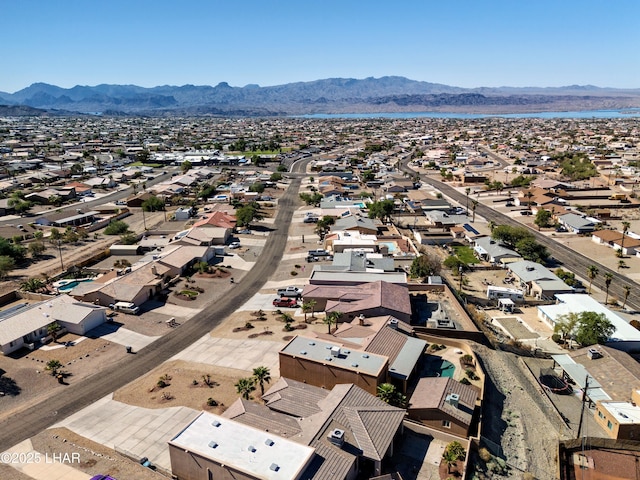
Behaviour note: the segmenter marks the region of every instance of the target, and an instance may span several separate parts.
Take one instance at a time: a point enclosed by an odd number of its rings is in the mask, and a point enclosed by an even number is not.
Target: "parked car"
[[[309,250],[308,252],[308,256],[323,257],[327,257],[331,255],[327,250],[322,249],[318,249],[316,250]]]
[[[529,216],[532,215],[532,211],[528,210],[524,210],[520,211],[520,214],[525,216]]]
[[[308,216],[306,216],[303,221],[305,223],[318,223],[319,219],[318,217]]]
[[[277,294],[282,297],[287,297],[300,298],[302,295],[303,289],[293,286],[288,286],[290,287],[282,288],[277,290]]]
[[[251,230],[249,229],[243,229],[238,231],[239,234],[251,234]]]
[[[229,246],[230,249],[236,249],[240,248],[241,245],[240,242],[232,242]]]
[[[286,307],[293,308],[298,306],[297,300],[295,298],[281,297],[280,297],[273,300],[273,305],[279,307]]]

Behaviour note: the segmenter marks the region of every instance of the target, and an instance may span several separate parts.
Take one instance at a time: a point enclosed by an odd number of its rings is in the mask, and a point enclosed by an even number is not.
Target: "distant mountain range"
[[[0,92],[0,114],[32,115],[37,114],[71,114],[140,115],[275,116],[332,113],[379,113],[435,111],[441,112],[488,113],[511,113],[565,110],[618,109],[640,107],[640,89],[616,89],[574,85],[558,88],[516,87],[482,88],[469,89],[413,80],[402,77],[389,77],[357,79],[336,78],[266,87],[255,85],[233,87],[224,82],[214,86],[161,86],[146,88],[133,85],[117,85],[77,86],[67,89],[43,83],[37,83],[12,94]]]

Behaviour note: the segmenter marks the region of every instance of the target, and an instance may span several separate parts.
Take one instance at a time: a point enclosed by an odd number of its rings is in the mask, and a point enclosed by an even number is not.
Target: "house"
[[[227,409],[222,416],[270,432],[282,432],[287,439],[315,449],[315,455],[304,475],[305,480],[324,480],[329,479],[354,480],[366,472],[375,476],[381,475],[384,461],[393,453],[395,442],[401,432],[405,411],[387,404],[372,394],[353,384],[340,384],[328,390],[283,377],[263,395],[265,406],[239,399]]]
[[[363,235],[376,235],[378,232],[378,228],[381,224],[380,220],[366,217],[358,213],[346,216],[345,216],[336,220],[335,224],[331,228],[336,231],[356,231]]]
[[[343,323],[332,334],[315,332],[309,332],[308,336],[335,343],[346,349],[357,350],[366,353],[371,353],[384,356],[388,358],[389,365],[387,382],[394,384],[399,391],[406,393],[409,380],[414,374],[420,359],[427,345],[426,341],[411,336],[412,330],[391,316],[369,317],[362,316],[349,323]]]
[[[521,260],[521,255],[497,241],[488,236],[484,236],[475,239],[474,253],[482,260],[497,264],[504,264]]]
[[[350,321],[359,316],[372,317],[390,315],[407,324],[411,324],[411,305],[407,286],[383,281],[376,281],[355,286],[341,285],[308,285],[304,288],[303,297],[305,301],[315,300],[318,310],[329,312],[336,311],[342,314],[340,321]]]
[[[332,230],[330,234],[325,237],[325,248],[336,253],[342,252],[346,250],[359,249],[366,249],[369,251],[373,252],[377,251],[377,239],[376,235],[367,234],[363,234],[356,230],[348,231]]]
[[[579,215],[572,213],[567,213],[558,217],[558,223],[563,226],[569,231],[578,234],[593,232],[595,229],[595,224],[594,222]]]
[[[98,211],[94,210],[83,212],[79,209],[78,209],[75,214],[68,212],[48,212],[37,218],[35,223],[39,225],[59,227],[65,227],[69,226],[73,227],[90,224],[97,220]]]
[[[202,219],[194,223],[193,227],[216,227],[227,228],[232,230],[236,227],[237,221],[235,216],[223,211],[216,211],[207,215]]]
[[[602,230],[596,231],[592,234],[592,240],[596,243],[609,246],[615,250],[622,250],[622,253],[626,255],[637,255],[640,250],[640,239],[612,230]]]
[[[180,207],[174,212],[174,216],[175,220],[179,221],[183,221],[188,220],[194,215],[194,209],[191,207]]]
[[[538,263],[526,260],[522,260],[506,264],[508,269],[514,277],[518,285],[523,289],[525,294],[533,296],[537,298],[553,298],[554,294],[573,293],[573,288],[569,286],[561,279],[545,267]]]
[[[466,385],[447,377],[429,377],[419,379],[415,389],[409,401],[408,417],[437,430],[445,432],[462,437],[468,437],[473,424],[477,419],[479,404],[478,391],[476,387]]]
[[[57,323],[69,332],[79,335],[84,335],[90,330],[106,322],[106,309],[96,305],[79,302],[67,295],[63,295],[34,304],[23,304],[0,313],[0,349],[4,356],[31,344],[37,345],[45,340],[49,334],[47,330],[50,324]]]
[[[640,331],[633,327],[624,319],[611,310],[600,303],[587,294],[556,294],[555,296],[558,301],[556,305],[542,305],[538,306],[538,317],[553,328],[557,322],[558,318],[569,313],[594,312],[604,314],[615,328],[615,329],[606,345],[625,351],[635,349],[640,345]]]
[[[640,439],[640,405],[640,390],[636,388],[632,390],[630,401],[600,401],[596,402],[596,408],[594,414],[595,421],[600,425],[610,438],[621,440],[630,440],[636,442]]]
[[[235,479],[270,479],[296,480],[301,479],[315,455],[315,449],[273,433],[227,418],[203,411],[181,431],[168,442],[172,473],[176,479],[186,480]]]

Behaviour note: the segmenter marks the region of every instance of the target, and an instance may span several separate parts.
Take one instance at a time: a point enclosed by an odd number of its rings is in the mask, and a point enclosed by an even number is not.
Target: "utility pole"
[[[56,244],[57,244],[59,250],[59,254],[61,266],[62,272],[64,272],[64,267],[62,255],[61,248],[62,241],[60,240],[56,240]]]
[[[585,379],[585,385],[582,396],[582,405],[579,423],[577,437],[577,439],[579,439],[581,434],[585,405],[587,393],[589,375],[588,377],[588,373]]]

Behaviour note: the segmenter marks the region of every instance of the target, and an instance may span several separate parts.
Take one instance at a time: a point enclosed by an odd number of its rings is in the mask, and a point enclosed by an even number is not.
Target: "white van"
[[[115,311],[119,311],[130,314],[138,315],[141,309],[132,302],[116,302],[115,304],[111,304],[110,307]]]

